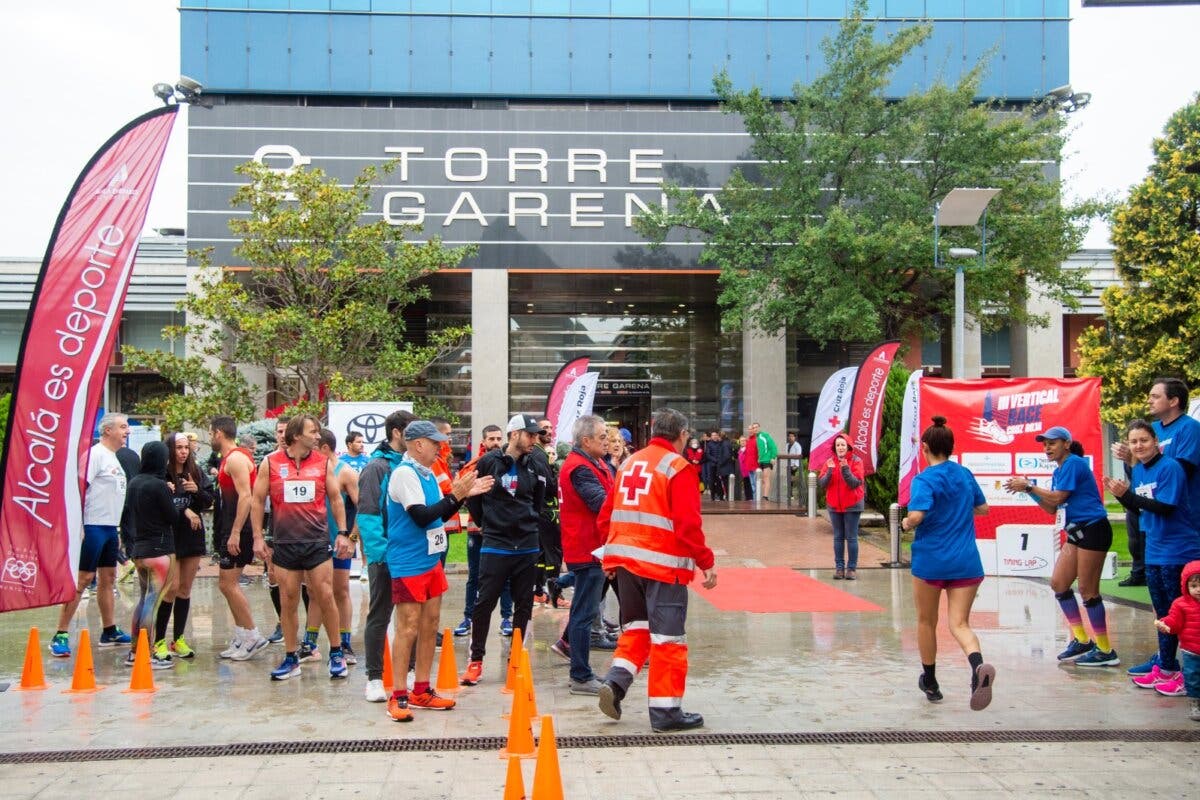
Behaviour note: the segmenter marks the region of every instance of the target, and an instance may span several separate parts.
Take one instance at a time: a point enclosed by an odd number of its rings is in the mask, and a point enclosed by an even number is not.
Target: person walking
[[[921,436],[921,453],[928,466],[913,479],[907,515],[900,521],[903,530],[916,530],[911,550],[914,599],[918,617],[917,638],[922,667],[917,686],[931,703],[944,699],[936,676],[937,630],[942,593],[946,595],[949,631],[967,657],[971,670],[970,709],[981,710],[990,705],[996,672],[993,666],[983,661],[979,641],[969,624],[971,609],[984,573],[976,543],[973,516],[988,513],[986,501],[972,473],[950,459],[954,446],[954,436],[944,417],[934,416]]]
[[[859,520],[864,508],[864,467],[862,459],[854,453],[848,436],[842,432],[835,436],[833,443],[833,456],[827,460],[818,479],[818,487],[826,491],[827,507],[834,534],[833,542],[835,566],[834,580],[856,580],[857,574]]]
[[[649,657],[649,713],[652,730],[659,732],[686,730],[703,726],[702,715],[681,710],[689,664],[685,632],[689,585],[698,566],[704,575],[703,587],[710,589],[718,583],[714,555],[705,542],[695,473],[681,454],[688,437],[688,417],[673,409],[665,408],[653,414],[650,443],[625,461],[614,480],[615,488],[600,511],[596,526],[606,542],[602,564],[605,572],[615,574],[620,598],[621,632],[610,668],[598,690],[599,709],[612,719],[621,719],[621,702]]]
[[[776,443],[770,434],[762,430],[759,423],[755,422],[749,426],[749,437],[754,440],[754,448],[747,447],[754,452],[756,461],[755,465],[757,481],[755,497],[759,499],[770,500],[770,490],[778,448]]]

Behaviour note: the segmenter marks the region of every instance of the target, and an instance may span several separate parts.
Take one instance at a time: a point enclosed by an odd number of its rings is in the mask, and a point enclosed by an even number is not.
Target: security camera
[[[1050,90],[1046,93],[1048,97],[1052,97],[1060,101],[1070,98],[1073,93],[1072,87],[1068,84]]]
[[[171,100],[175,94],[175,89],[169,84],[161,82],[154,84],[152,91],[155,95],[164,102],[165,105],[169,105]]]
[[[197,95],[202,92],[203,86],[197,81],[185,75],[181,75],[178,80],[176,87],[180,92],[186,95]]]
[[[1091,93],[1085,92],[1073,93],[1070,99],[1073,106],[1072,111],[1076,111],[1088,105],[1092,98]]]

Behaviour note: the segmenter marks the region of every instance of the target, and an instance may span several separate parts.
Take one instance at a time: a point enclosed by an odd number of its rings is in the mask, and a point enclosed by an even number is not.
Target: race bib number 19
[[[427,531],[427,555],[435,555],[447,550],[447,536],[444,528],[439,528]]]
[[[309,503],[314,501],[316,495],[315,490],[315,482],[311,480],[293,480],[284,482],[283,491],[283,498],[286,503]]]

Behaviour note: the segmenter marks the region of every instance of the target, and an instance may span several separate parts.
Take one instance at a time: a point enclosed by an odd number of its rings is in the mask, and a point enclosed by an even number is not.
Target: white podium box
[[[980,539],[976,539],[976,543],[979,553],[985,575],[997,575],[997,549],[995,540]]]
[[[1045,577],[1051,576],[1059,548],[1059,536],[1054,524],[1007,524],[998,526],[996,530],[996,574],[1001,575]]]

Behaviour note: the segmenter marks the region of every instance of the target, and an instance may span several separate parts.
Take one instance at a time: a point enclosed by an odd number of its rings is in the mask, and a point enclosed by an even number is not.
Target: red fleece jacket
[[[1200,602],[1190,595],[1187,586],[1189,577],[1200,574],[1200,560],[1190,562],[1184,566],[1181,576],[1182,595],[1173,602],[1167,615],[1160,620],[1170,628],[1170,632],[1179,637],[1179,646],[1192,653],[1200,654]]]

